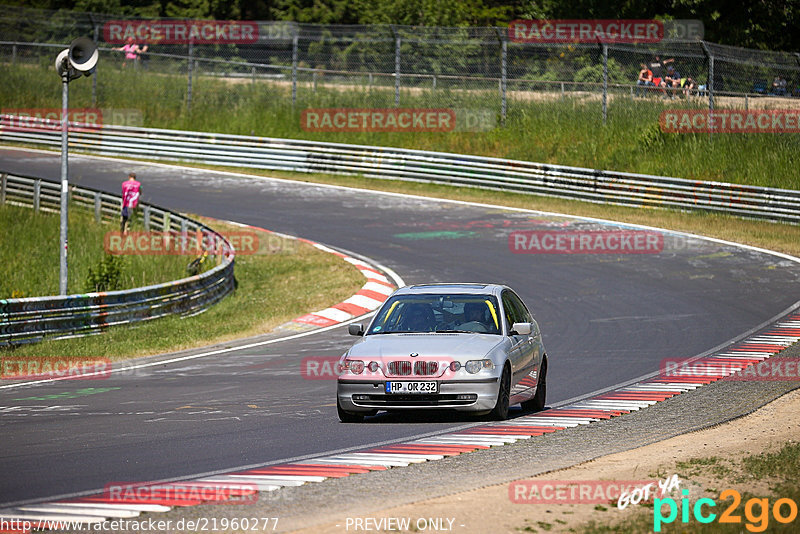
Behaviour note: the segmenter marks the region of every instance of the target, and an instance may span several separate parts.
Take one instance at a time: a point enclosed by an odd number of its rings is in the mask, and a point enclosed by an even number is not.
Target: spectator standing
[[[657,87],[665,87],[666,84],[663,78],[665,65],[674,61],[674,59],[666,59],[662,61],[658,55],[654,55],[653,58],[649,64],[649,68],[652,72],[653,80],[653,84]]]
[[[141,183],[136,180],[136,174],[132,171],[128,176],[127,180],[122,183],[122,195],[121,220],[120,233],[126,233],[129,226],[129,220],[132,218],[134,209],[138,206],[138,202],[141,191]]]
[[[124,46],[117,48],[112,49],[118,51],[124,51],[123,69],[129,61],[136,64],[140,50],[137,44],[135,44],[133,37],[128,37],[126,44]]]
[[[149,46],[148,44],[144,44],[143,46],[138,48],[138,55],[137,59],[142,68],[142,69],[146,69],[149,64],[149,56],[148,52]]]

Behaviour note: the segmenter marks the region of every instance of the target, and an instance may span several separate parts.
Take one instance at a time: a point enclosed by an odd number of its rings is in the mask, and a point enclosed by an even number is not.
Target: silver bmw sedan
[[[453,283],[408,286],[398,289],[385,302],[366,328],[361,324],[349,324],[349,334],[361,337],[338,361],[337,408],[341,422],[361,422],[365,416],[374,415],[380,410],[454,409],[500,420],[507,419],[510,405],[521,403],[524,409],[539,411],[545,407],[547,357],[538,324],[514,290],[502,285]]]

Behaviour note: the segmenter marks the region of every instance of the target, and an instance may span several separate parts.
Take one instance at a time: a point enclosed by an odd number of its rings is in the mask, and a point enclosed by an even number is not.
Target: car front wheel
[[[544,410],[546,401],[546,385],[547,363],[547,359],[544,357],[538,379],[536,391],[534,397],[528,401],[522,402],[521,405],[523,409],[537,412]]]
[[[496,404],[495,406],[489,415],[492,420],[502,421],[508,418],[510,395],[511,374],[509,366],[505,365],[501,377],[498,392]]]
[[[357,413],[350,412],[343,410],[337,398],[337,411],[340,422],[345,423],[361,423],[364,419],[364,415]]]

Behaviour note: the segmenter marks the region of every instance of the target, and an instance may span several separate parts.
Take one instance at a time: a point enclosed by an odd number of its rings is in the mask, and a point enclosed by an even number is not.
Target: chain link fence
[[[154,83],[151,97],[174,104],[174,110],[203,109],[212,103],[233,110],[247,104],[255,107],[254,93],[298,107],[445,108],[484,111],[490,127],[500,124],[522,107],[565,100],[591,107],[602,120],[636,120],[644,112],[650,117],[667,106],[685,108],[800,108],[800,54],[742,49],[707,42],[665,40],[655,44],[583,43],[522,43],[509,40],[507,28],[493,27],[440,28],[436,27],[315,25],[286,22],[257,22],[257,39],[251,43],[224,44],[137,42],[148,50],[135,60],[126,60],[119,43],[106,43],[108,25],[116,19],[112,16],[69,12],[53,12],[7,6],[0,27],[0,63],[52,69],[54,56],[78,35],[92,36],[100,46],[100,63],[91,85],[91,107],[104,107],[110,100],[97,78],[114,77],[133,70],[150,81],[173,79],[172,85]],[[636,84],[640,66],[652,63],[657,55],[665,66],[660,78],[667,77],[666,67],[674,67],[675,87],[640,86]],[[212,79],[226,82],[226,90],[212,95],[204,92]],[[3,95],[4,107],[12,99]]]

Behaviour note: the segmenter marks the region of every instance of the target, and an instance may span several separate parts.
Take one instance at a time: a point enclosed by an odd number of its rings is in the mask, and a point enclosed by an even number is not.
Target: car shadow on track
[[[390,412],[382,411],[374,416],[366,417],[361,424],[410,424],[443,423],[447,424],[458,423],[498,423],[498,421],[494,421],[485,416],[475,416],[468,413],[461,412],[457,412],[450,410],[404,410]],[[523,410],[520,406],[509,407],[509,414],[508,421],[517,418],[535,413],[530,410]]]

